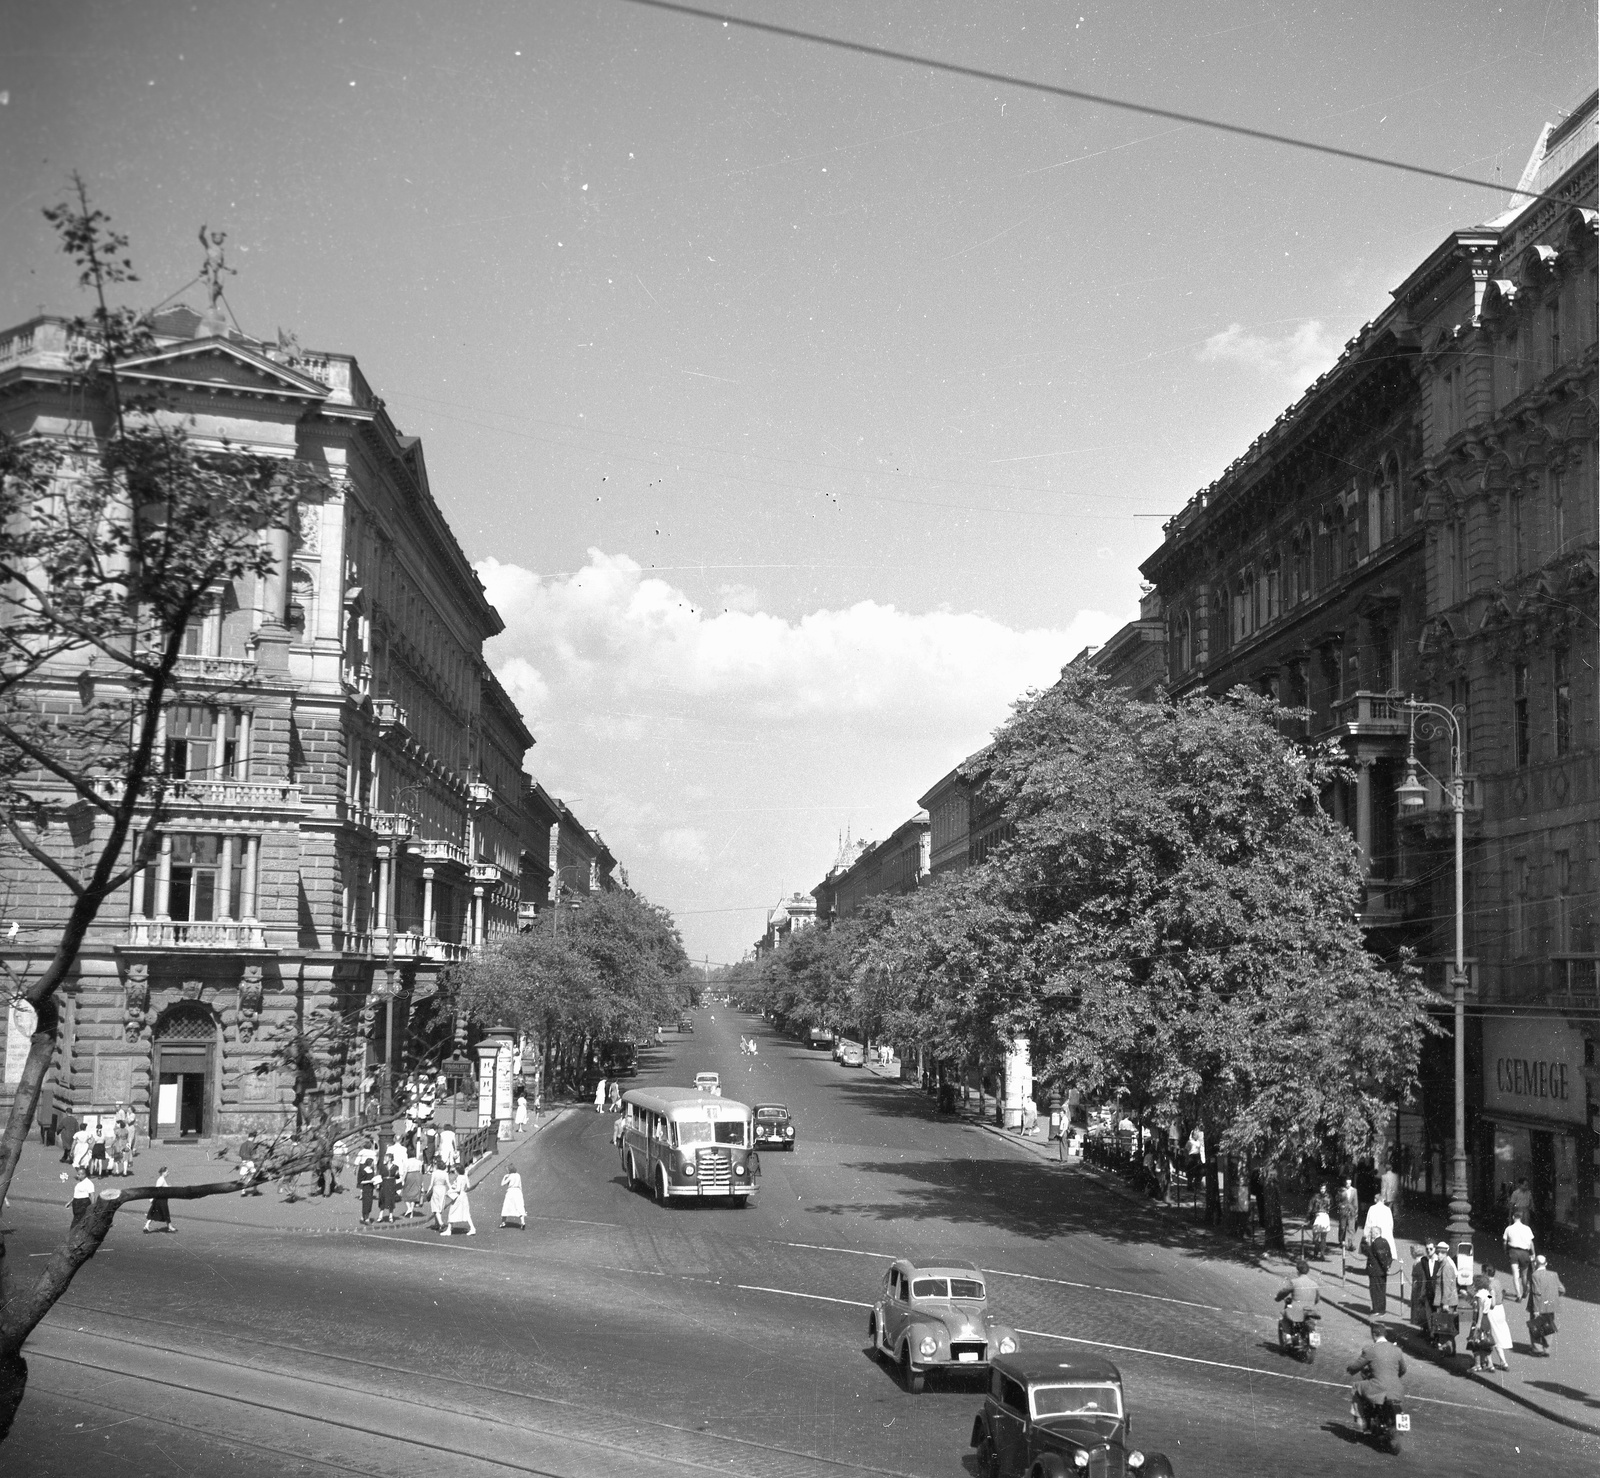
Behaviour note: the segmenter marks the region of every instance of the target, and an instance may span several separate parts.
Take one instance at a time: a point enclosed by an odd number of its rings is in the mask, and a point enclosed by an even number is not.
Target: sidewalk
[[[1526,1305],[1515,1305],[1503,1250],[1485,1229],[1479,1227],[1475,1240],[1479,1258],[1495,1265],[1515,1343],[1510,1355],[1511,1370],[1484,1376],[1469,1373],[1463,1338],[1456,1361],[1461,1375],[1542,1416],[1586,1433],[1600,1435],[1600,1271],[1580,1261],[1554,1260],[1568,1293],[1560,1307],[1560,1326],[1550,1357],[1533,1356],[1526,1338]],[[980,1117],[968,1107],[960,1116],[973,1127],[997,1138],[1055,1171],[1084,1174],[1118,1197],[1201,1234],[1213,1236],[1220,1246],[1240,1247],[1236,1238],[1202,1224],[1193,1206],[1159,1201],[1133,1189],[1118,1175],[1073,1159],[1062,1160],[1059,1143],[1040,1135],[1031,1137],[995,1125],[991,1116]],[[1358,1324],[1371,1318],[1365,1277],[1354,1272],[1343,1277],[1335,1244],[1314,1271],[1325,1286],[1325,1301]],[[1256,1249],[1255,1262],[1274,1292],[1291,1268],[1303,1223],[1299,1218],[1285,1218],[1288,1255]],[[1411,1245],[1440,1238],[1444,1231],[1403,1207],[1396,1221],[1396,1237],[1409,1267]],[[866,1064],[874,1075],[918,1092],[918,1084],[901,1080],[898,1059],[888,1067]],[[1406,1340],[1406,1349],[1413,1358],[1434,1363],[1438,1359],[1417,1340]],[[1390,1323],[1405,1324],[1410,1310],[1390,1295]]]
[[[360,1196],[354,1189],[354,1172],[347,1168],[342,1177],[343,1193],[323,1198],[301,1189],[293,1201],[284,1197],[277,1182],[263,1182],[258,1196],[245,1196],[235,1191],[196,1200],[171,1202],[172,1224],[180,1229],[188,1222],[229,1223],[273,1230],[320,1234],[395,1235],[425,1228],[425,1214],[406,1222],[360,1225]],[[134,1162],[134,1175],[126,1178],[107,1177],[96,1184],[110,1188],[152,1185],[160,1168],[166,1166],[170,1186],[202,1184],[233,1179],[237,1171],[236,1140],[226,1140],[224,1156],[217,1156],[217,1146],[159,1144],[143,1148]],[[60,1148],[43,1146],[34,1135],[24,1148],[10,1189],[8,1222],[26,1207],[40,1221],[39,1208],[53,1206],[60,1210],[62,1232],[66,1230],[72,1181],[59,1178],[69,1168],[59,1163]],[[502,1140],[468,1170],[474,1190],[495,1191],[498,1185],[485,1185],[502,1161],[510,1160],[541,1131],[576,1109],[564,1106],[531,1118],[525,1133]],[[112,1236],[141,1230],[145,1203],[135,1203],[119,1214]],[[311,1176],[300,1176],[301,1187],[309,1187]]]

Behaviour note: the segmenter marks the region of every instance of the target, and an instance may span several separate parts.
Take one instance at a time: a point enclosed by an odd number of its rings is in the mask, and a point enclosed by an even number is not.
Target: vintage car
[[[693,1033],[694,1029],[692,1018],[686,1016],[679,1019],[677,1030],[681,1033]]]
[[[927,1374],[932,1371],[984,1369],[996,1355],[1013,1353],[1018,1347],[1017,1332],[999,1323],[988,1306],[984,1274],[970,1261],[960,1258],[939,1260],[898,1259],[887,1272],[868,1321],[868,1336],[874,1351],[897,1365],[907,1391],[921,1392]]]
[[[831,1048],[835,1039],[834,1033],[829,1029],[818,1026],[811,1026],[806,1029],[805,1040],[806,1047],[814,1049]]]
[[[1091,1355],[1045,1353],[998,1355],[991,1364],[989,1392],[970,1436],[981,1478],[1068,1478],[1083,1473],[1105,1478],[1173,1478],[1174,1468],[1165,1454],[1144,1452],[1131,1445],[1131,1419],[1126,1408],[1120,1371],[1109,1360]]]
[[[701,1072],[696,1075],[694,1082],[696,1090],[716,1096],[721,1096],[720,1076],[714,1072]]]
[[[859,1068],[865,1066],[865,1054],[863,1048],[858,1044],[851,1042],[845,1042],[837,1053],[837,1059],[843,1066]]]
[[[793,1150],[795,1141],[795,1125],[785,1105],[772,1103],[759,1103],[754,1106],[754,1138],[756,1147]]]

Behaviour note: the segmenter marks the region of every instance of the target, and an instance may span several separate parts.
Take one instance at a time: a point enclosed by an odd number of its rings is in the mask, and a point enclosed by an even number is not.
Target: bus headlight
[[[1088,1467],[1089,1460],[1087,1452],[1080,1449],[1074,1455],[1073,1461],[1075,1467],[1082,1469]]]
[[[926,1357],[932,1356],[937,1352],[938,1343],[935,1337],[929,1335],[923,1337],[919,1345],[919,1352]]]
[[[696,1163],[693,1156],[686,1154],[683,1158],[683,1169],[684,1173],[691,1176],[696,1173]]]
[[[742,1177],[748,1173],[744,1164],[740,1164],[735,1167],[735,1175]]]
[[[1010,1354],[1015,1352],[1017,1347],[1016,1339],[1008,1335],[1001,1339],[998,1346],[999,1350],[1002,1354]]]
[[[1143,1467],[1145,1460],[1145,1455],[1140,1451],[1136,1450],[1129,1453],[1126,1460],[1127,1467],[1131,1469],[1138,1469]]]

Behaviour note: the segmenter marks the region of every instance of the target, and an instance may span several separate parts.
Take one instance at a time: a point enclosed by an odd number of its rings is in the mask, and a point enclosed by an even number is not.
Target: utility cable
[[[1491,181],[1204,116],[1043,82],[935,58],[867,44],[665,0],[624,0],[624,3],[805,42],[878,59],[909,64],[954,75],[1190,125],[1247,138],[1504,194],[1508,187],[1502,181]],[[1512,190],[1512,200],[1527,204],[1539,201],[1570,204],[1565,198],[1528,190]]]

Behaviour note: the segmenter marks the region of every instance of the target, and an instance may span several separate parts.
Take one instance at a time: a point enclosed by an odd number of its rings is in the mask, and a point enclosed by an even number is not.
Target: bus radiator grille
[[[725,1149],[715,1149],[702,1152],[698,1161],[698,1178],[702,1187],[731,1189],[733,1180],[731,1154]]]

